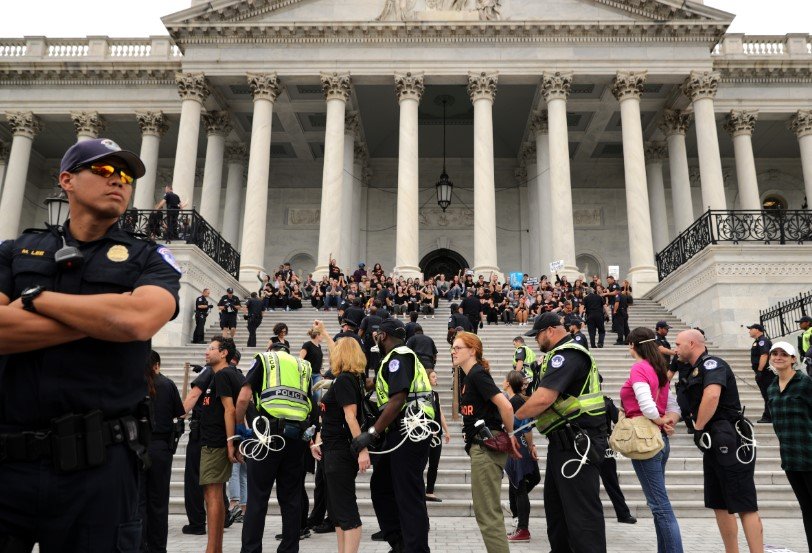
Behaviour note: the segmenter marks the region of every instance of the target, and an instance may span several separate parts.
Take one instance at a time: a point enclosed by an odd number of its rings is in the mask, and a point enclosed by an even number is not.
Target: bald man
[[[743,416],[735,376],[728,364],[721,358],[711,355],[707,351],[703,334],[694,328],[680,333],[676,340],[676,353],[680,360],[690,364],[692,369],[688,377],[687,390],[695,431],[694,440],[703,455],[704,493],[705,506],[714,511],[726,553],[738,552],[738,528],[735,514],[740,516],[750,553],[763,553],[763,530],[758,511],[756,490],[754,480],[755,452],[750,448],[740,449],[742,440],[736,429],[736,423],[742,429]],[[747,461],[752,457],[752,462],[742,463],[739,457]]]

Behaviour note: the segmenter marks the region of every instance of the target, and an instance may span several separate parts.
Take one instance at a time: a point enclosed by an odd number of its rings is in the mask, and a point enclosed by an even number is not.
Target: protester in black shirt
[[[246,313],[245,317],[247,321],[248,338],[247,343],[247,347],[256,347],[256,330],[261,325],[263,316],[263,305],[256,292],[251,292],[250,297],[246,303]]]
[[[323,376],[322,372],[323,360],[323,352],[321,347],[322,335],[318,328],[313,327],[308,332],[310,340],[302,344],[299,354],[299,357],[309,362],[311,366],[314,384]]]
[[[286,338],[288,331],[288,326],[284,323],[277,323],[273,328],[273,335],[268,343],[267,350],[270,351],[274,343],[282,343],[286,346],[286,350],[290,353],[290,345]]]

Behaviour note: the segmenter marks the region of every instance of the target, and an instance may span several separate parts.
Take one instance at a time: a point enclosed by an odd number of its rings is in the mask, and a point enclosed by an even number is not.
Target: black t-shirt
[[[190,390],[196,387],[202,392],[192,410],[192,420],[199,420],[201,415],[202,407],[205,393],[213,376],[213,372],[207,364],[198,374],[197,376],[190,385]]]
[[[164,197],[166,204],[166,209],[172,209],[176,210],[180,209],[181,201],[178,195],[173,192],[167,192]]]
[[[726,362],[718,357],[703,354],[697,361],[688,378],[688,387],[687,392],[692,414],[696,418],[704,390],[710,384],[717,384],[721,386],[721,393],[717,409],[710,422],[720,419],[735,420],[736,414],[741,410],[741,406],[735,376],[732,370]]]
[[[230,298],[227,294],[222,296],[217,306],[224,307],[221,313],[226,314],[235,314],[241,305],[240,299],[236,295],[232,295]]]
[[[405,324],[405,326],[406,336],[405,334],[406,340],[407,340],[411,338],[414,334],[415,332],[415,327],[419,324],[416,322],[411,322],[411,321]]]
[[[154,377],[154,385],[157,393],[153,399],[154,413],[154,433],[167,433],[171,431],[173,426],[173,419],[183,416],[185,412],[178,390],[174,382],[160,373]]]
[[[235,406],[244,378],[236,368],[230,365],[216,372],[204,393],[200,424],[202,445],[215,448],[221,448],[226,447],[227,443],[226,429],[224,417],[225,410],[222,401],[222,397],[231,397]]]
[[[405,304],[409,300],[409,296],[405,294],[396,294],[394,298],[394,304],[397,305],[401,305]]]
[[[491,399],[498,394],[502,393],[496,385],[490,373],[486,371],[480,364],[475,364],[465,377],[463,384],[461,395],[460,409],[463,416],[463,430],[466,442],[470,442],[476,431],[474,425],[480,419],[484,420],[486,426],[492,430],[502,430],[502,419],[496,406]]]
[[[584,298],[583,303],[587,316],[598,316],[603,317],[604,311],[603,312],[604,299],[596,293],[591,293]]]
[[[338,280],[341,274],[341,272],[340,268],[336,265],[330,265],[328,269],[329,278]]]
[[[571,396],[576,397],[580,395],[591,370],[591,362],[589,357],[586,353],[573,349],[565,349],[555,353],[549,360],[546,372],[540,380],[539,386],[556,391],[563,397]],[[571,420],[581,426],[593,428],[602,426],[606,423],[603,417],[595,417],[585,414]],[[572,336],[568,335],[553,347],[557,347],[572,340]]]
[[[434,409],[434,419],[440,426],[437,436],[441,438],[443,436],[442,423],[442,415],[440,401],[438,392],[432,390],[432,402]]]
[[[435,361],[438,351],[432,338],[424,334],[415,334],[407,341],[406,345],[415,352],[423,365],[427,369],[433,369],[435,365]]]
[[[312,370],[312,374],[320,374],[322,369],[323,361],[323,352],[320,346],[315,344],[311,341],[307,341],[302,345],[301,349],[304,349],[306,353],[304,359],[310,363]]]
[[[463,310],[463,314],[468,317],[478,317],[480,313],[482,307],[479,298],[474,296],[470,296],[463,299],[460,305]]]
[[[322,448],[328,450],[348,448],[352,436],[344,414],[344,407],[353,404],[357,406],[356,417],[360,416],[361,389],[362,385],[358,377],[350,373],[342,372],[335,379],[323,398],[320,405],[321,419],[321,432]]]
[[[772,342],[768,339],[766,335],[763,334],[755,339],[751,347],[750,353],[751,367],[754,371],[758,371],[758,366],[761,355],[769,355],[770,349],[772,346]],[[766,371],[766,364],[765,369]]]

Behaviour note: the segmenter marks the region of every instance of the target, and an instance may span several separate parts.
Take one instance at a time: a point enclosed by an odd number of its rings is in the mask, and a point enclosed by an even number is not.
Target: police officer
[[[152,553],[167,553],[169,495],[173,455],[177,449],[178,440],[183,433],[183,424],[180,418],[186,414],[176,384],[160,372],[161,359],[159,354],[153,350],[146,365],[147,388],[154,405],[154,427],[149,448],[151,464],[141,479],[141,491],[139,499],[139,507],[142,523],[142,550]]]
[[[772,421],[769,409],[767,391],[770,385],[775,380],[775,375],[768,366],[769,354],[772,343],[764,333],[764,327],[760,324],[756,323],[747,327],[749,332],[750,337],[753,341],[750,352],[751,367],[755,374],[755,379],[764,400],[764,410],[762,416],[757,422],[760,423],[771,423]]]
[[[469,319],[463,314],[462,307],[455,303],[451,303],[450,308],[451,314],[448,321],[448,329],[447,340],[449,344],[453,343],[454,336],[456,335],[457,329],[459,327],[468,332],[473,332],[473,327]]]
[[[604,398],[600,388],[597,364],[589,352],[573,341],[557,314],[546,313],[537,317],[532,330],[524,335],[535,337],[538,345],[545,354],[542,362],[540,386],[514,416],[521,419],[537,417],[537,429],[549,439],[544,490],[544,499],[549,541],[553,552],[576,551],[580,553],[606,552],[606,543],[603,510],[599,494],[600,467],[608,446]]]
[[[261,325],[263,317],[263,304],[256,292],[251,292],[250,296],[246,303],[246,313],[245,317],[247,321],[248,338],[247,343],[247,347],[256,347],[256,330]]]
[[[629,297],[628,292],[624,291],[617,294],[612,310],[613,323],[614,329],[617,335],[617,340],[615,345],[625,345],[630,331],[628,323],[628,305]]]
[[[671,328],[665,320],[661,320],[656,323],[655,328],[655,343],[657,344],[659,352],[665,357],[666,363],[670,366],[672,358],[676,353],[672,348],[667,338],[668,333]]]
[[[465,298],[461,302],[461,306],[463,313],[469,321],[473,333],[477,333],[481,322],[482,301],[475,295],[475,288],[472,286],[467,289]]]
[[[142,161],[107,138],[76,143],[62,158],[58,180],[69,201],[71,217],[63,227],[49,226],[45,231],[27,230],[19,237],[0,244],[0,404],[0,551],[30,551],[37,541],[42,551],[110,552],[125,543],[139,545],[142,525],[138,513],[138,467],[147,465],[146,446],[150,423],[144,365],[150,351],[150,338],[177,313],[180,270],[168,248],[135,238],[117,225],[131,200],[134,180],[146,173]]]
[[[233,294],[233,289],[229,287],[218,303],[218,307],[220,312],[220,327],[224,337],[233,339],[236,332],[237,322],[237,313],[242,304],[239,298]]]
[[[604,322],[604,299],[596,290],[592,289],[584,299],[583,303],[585,310],[586,322],[588,329],[590,344],[592,348],[602,348],[604,343],[606,332]],[[596,345],[595,336],[597,330],[598,336],[598,341]]]
[[[538,365],[535,352],[525,344],[525,339],[521,336],[516,336],[513,340],[513,345],[515,349],[512,363],[513,369],[524,373],[526,379],[530,381],[527,394],[532,393],[538,383],[539,375]]]
[[[211,291],[207,288],[204,288],[200,296],[195,301],[195,310],[194,314],[195,322],[195,331],[194,329],[192,344],[204,344],[204,336],[205,322],[210,310],[212,309],[212,305],[207,301]]]
[[[429,456],[430,439],[415,441],[407,437],[404,441],[404,417],[408,412],[421,411],[426,418],[433,419],[432,390],[427,373],[416,354],[404,345],[405,327],[399,319],[386,319],[380,326],[376,335],[376,342],[383,357],[376,378],[375,387],[380,416],[368,431],[353,439],[352,446],[354,454],[383,437],[382,450],[397,449],[377,458],[370,483],[373,506],[382,532],[395,553],[426,553],[430,551],[428,543],[429,521],[425,500],[425,486],[423,476]]]
[[[805,356],[812,348],[811,344],[812,342],[812,317],[805,315],[795,322],[799,325],[802,334],[799,338],[800,354],[801,356]]]
[[[742,435],[748,433],[748,426],[744,423],[735,376],[731,368],[723,359],[708,354],[703,334],[696,329],[682,331],[676,338],[676,353],[681,360],[691,364],[693,369],[688,378],[688,394],[694,419],[694,441],[703,453],[704,493],[705,506],[714,510],[717,522],[726,551],[737,551],[737,524],[734,514],[739,514],[750,551],[763,551],[763,530],[758,511],[756,491],[754,480],[755,452],[752,448],[739,449],[744,445]]]
[[[583,324],[582,319],[576,315],[571,315],[569,321],[565,320],[565,326],[567,326],[574,342],[584,347],[585,349],[589,350],[588,340],[581,331]]]
[[[312,400],[310,396],[311,378],[311,366],[307,361],[290,355],[284,342],[276,342],[270,351],[256,354],[237,401],[236,414],[238,421],[243,421],[252,398],[260,417],[257,428],[271,435],[283,437],[284,442],[276,438],[271,445],[276,449],[283,445],[279,451],[263,451],[253,458],[246,458],[248,473],[248,497],[242,532],[242,553],[262,552],[262,543],[269,498],[275,482],[277,486],[277,496],[282,518],[282,539],[277,551],[283,553],[298,551],[302,520],[302,503],[303,457],[307,450],[307,442],[303,440],[306,430],[313,422]]]

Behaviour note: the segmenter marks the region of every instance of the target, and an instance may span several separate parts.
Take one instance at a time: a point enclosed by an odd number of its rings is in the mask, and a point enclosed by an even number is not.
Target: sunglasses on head
[[[135,180],[131,174],[129,169],[121,169],[109,164],[95,163],[84,167],[89,170],[94,174],[106,178],[108,178],[114,175],[119,175],[120,179],[123,184],[132,184]]]

